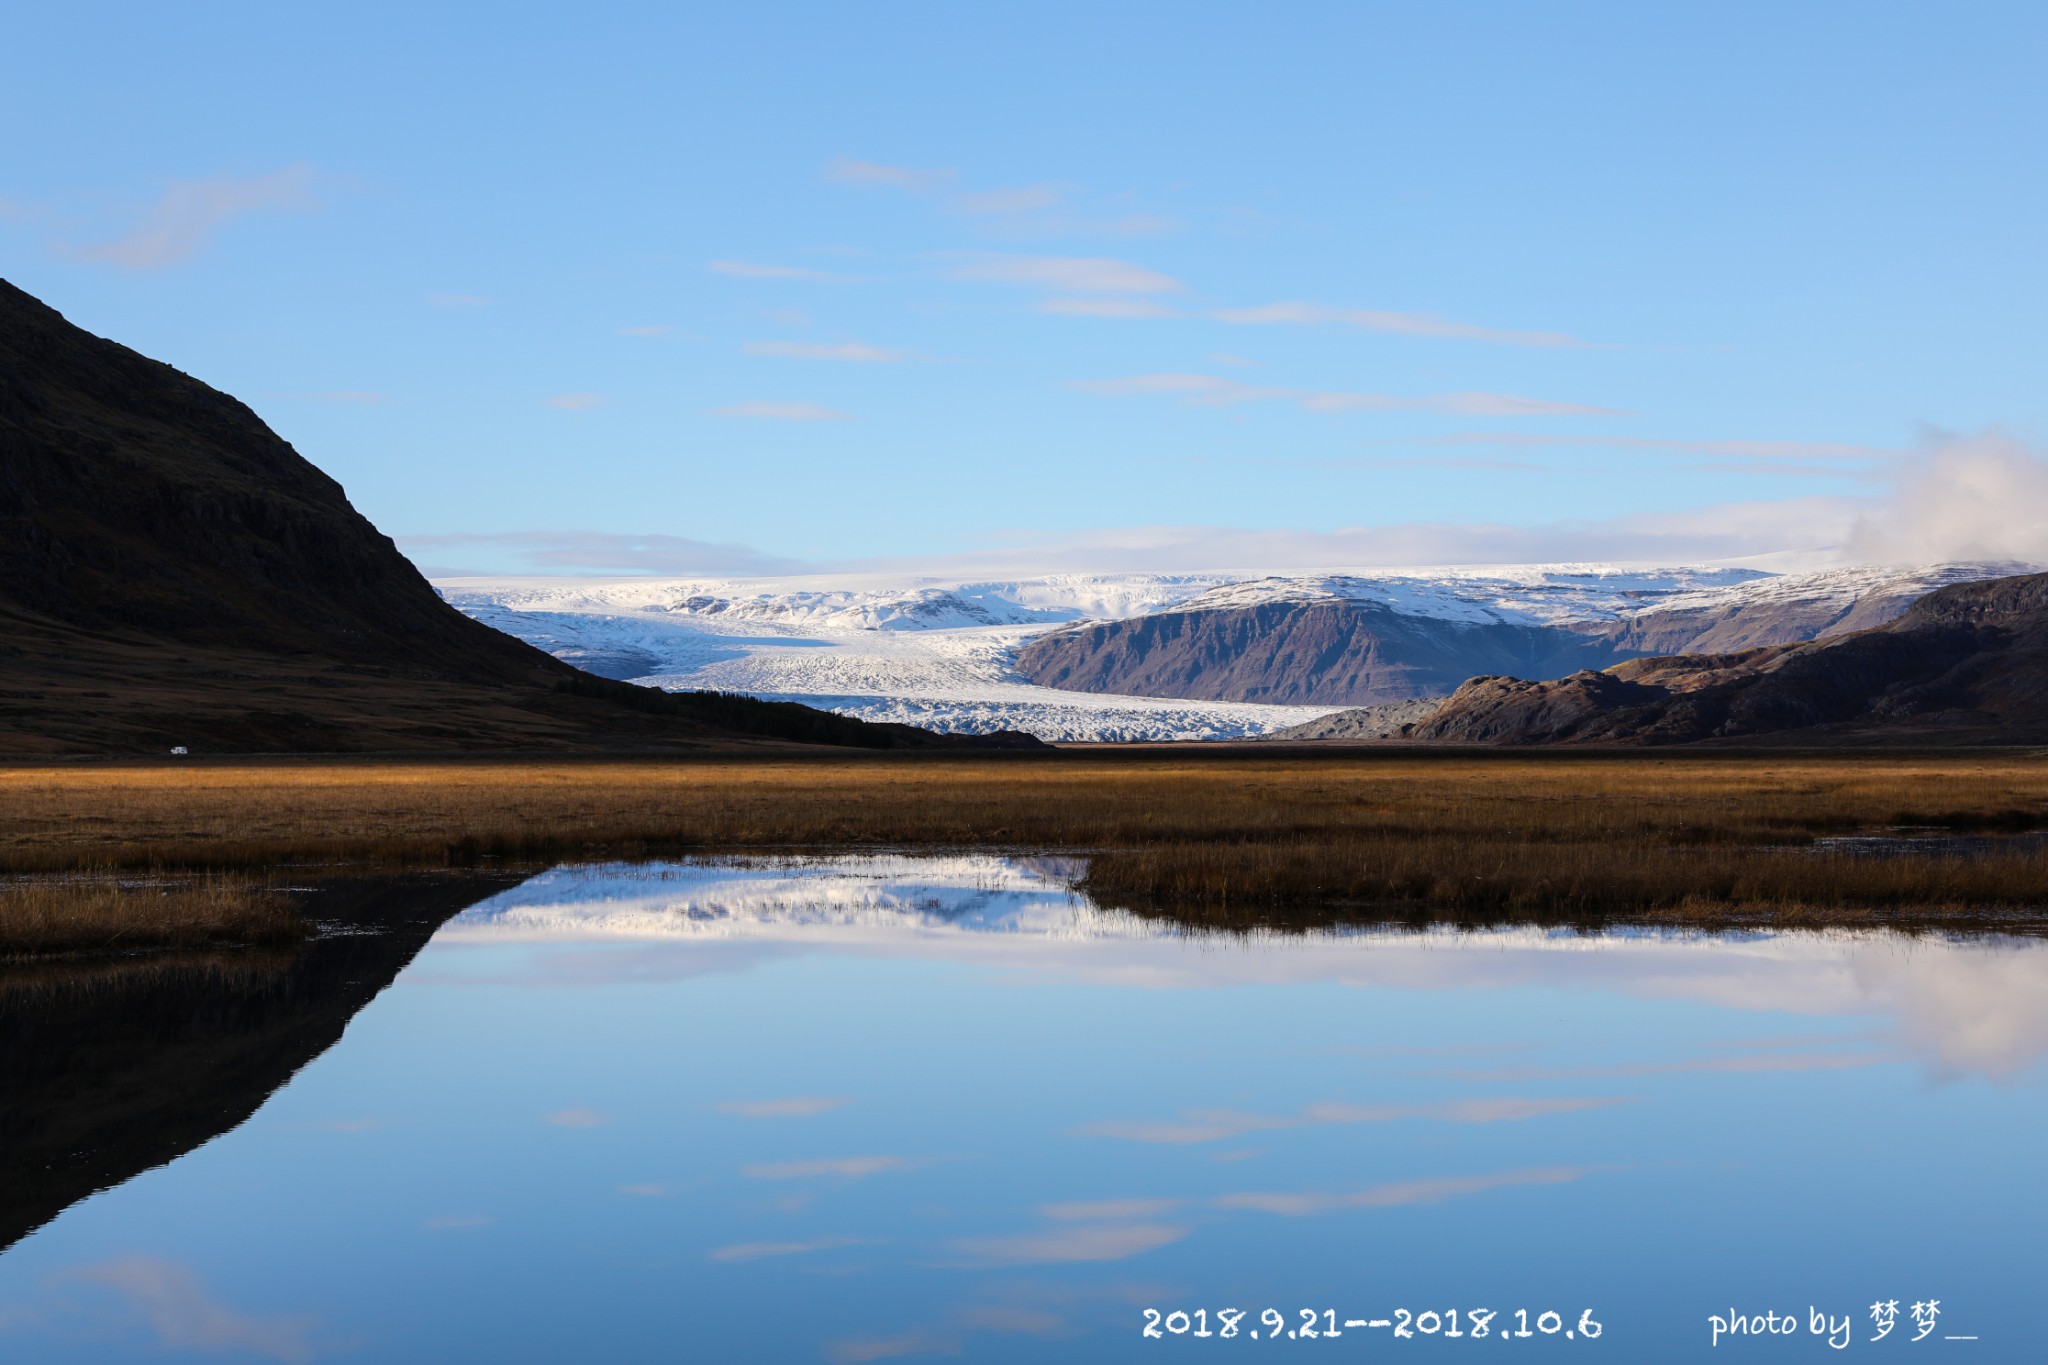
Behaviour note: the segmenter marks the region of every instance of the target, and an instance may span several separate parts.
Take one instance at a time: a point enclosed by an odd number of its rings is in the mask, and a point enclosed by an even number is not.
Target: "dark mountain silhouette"
[[[1947,586],[1923,597],[1887,626],[1816,641],[1722,653],[1645,658],[1549,681],[1493,676],[1472,678],[1410,733],[1415,739],[1494,744],[1654,744],[1708,741],[1837,744],[2048,744],[2048,574],[2030,574]]]
[[[390,983],[446,919],[489,894],[522,880],[521,875],[416,873],[359,878],[301,892],[309,913],[330,929],[294,950],[250,948],[0,967],[0,1251],[79,1200],[174,1159],[243,1122],[294,1074],[336,1042],[352,1018]]]
[[[0,752],[260,751],[439,750],[485,748],[659,748],[749,737],[877,747],[928,747],[970,742],[901,726],[870,725],[795,705],[713,694],[661,694],[589,675],[449,608],[393,544],[351,506],[338,484],[296,453],[243,404],[164,364],[81,330],[29,295],[0,280]]]

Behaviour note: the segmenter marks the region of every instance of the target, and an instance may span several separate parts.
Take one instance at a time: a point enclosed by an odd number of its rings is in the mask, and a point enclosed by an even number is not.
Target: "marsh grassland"
[[[1205,918],[1350,909],[1463,917],[1722,919],[1758,915],[1798,922],[2025,914],[2048,906],[2048,850],[2024,832],[2048,827],[2048,758],[2028,753],[1767,755],[1268,753],[1236,748],[959,757],[704,758],[681,761],[199,763],[0,768],[0,869],[19,873],[88,867],[228,870],[294,864],[410,865],[688,854],[981,846],[1089,855],[1084,890],[1106,903]],[[1951,836],[1910,855],[1833,842],[1859,836]]]
[[[165,884],[143,883],[101,874],[14,882],[0,887],[0,959],[167,949],[188,949],[230,945],[287,944],[302,939],[306,930],[287,894],[238,876],[208,876]]]

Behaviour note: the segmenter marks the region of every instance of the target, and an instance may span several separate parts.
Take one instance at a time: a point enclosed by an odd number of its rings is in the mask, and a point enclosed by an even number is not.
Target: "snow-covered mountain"
[[[1715,620],[1741,611],[1792,606],[1816,629],[1849,618],[1859,603],[1905,601],[1944,583],[2019,571],[2010,565],[1951,565],[1909,569],[1847,569],[1790,576],[1719,566],[1651,568],[1594,564],[1427,569],[1258,576],[1222,574],[1065,574],[995,581],[854,576],[741,579],[450,579],[436,585],[448,601],[470,615],[596,673],[669,689],[714,689],[796,701],[859,717],[969,732],[1020,728],[1051,740],[1215,739],[1262,734],[1342,709],[1340,705],[1285,706],[1076,691],[1037,685],[1021,677],[1011,662],[1023,643],[1076,623],[1328,601],[1371,602],[1404,616],[1475,626],[1516,625],[1616,632],[1642,621]]]

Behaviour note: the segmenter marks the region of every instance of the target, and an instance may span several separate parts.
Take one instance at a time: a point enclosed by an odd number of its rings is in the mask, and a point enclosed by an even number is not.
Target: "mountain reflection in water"
[[[1179,1350],[1139,1336],[1142,1309],[1325,1308],[1384,1316],[1395,1307],[1598,1310],[1612,1359],[1713,1359],[1705,1319],[1739,1304],[1859,1314],[1874,1296],[1937,1295],[1991,1361],[2026,1339],[2033,1231],[2048,1206],[2029,1137],[2044,1123],[2040,1060],[2048,1047],[2048,942],[1872,932],[1701,933],[1363,926],[1225,931],[1099,907],[1070,891],[1079,862],[961,854],[563,866],[512,884],[423,876],[322,895],[346,925],[296,954],[0,973],[0,1357],[123,1361],[202,1351],[283,1360],[823,1359],[1124,1360]],[[1586,1344],[1542,1335],[1516,1343],[1518,1359],[1586,1356]]]

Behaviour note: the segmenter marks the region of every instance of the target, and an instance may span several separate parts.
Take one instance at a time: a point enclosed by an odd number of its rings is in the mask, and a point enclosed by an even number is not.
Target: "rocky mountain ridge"
[[[1472,678],[1409,733],[1418,740],[1483,744],[1878,743],[2048,744],[2048,573],[1951,584],[1919,599],[1885,626],[1816,640],[1720,653],[1651,657],[1548,681],[1496,676]]]

